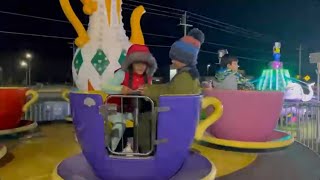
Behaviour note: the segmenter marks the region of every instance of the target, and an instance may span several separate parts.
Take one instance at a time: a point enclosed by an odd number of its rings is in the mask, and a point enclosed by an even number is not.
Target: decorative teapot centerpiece
[[[133,44],[144,44],[144,39],[140,25],[141,16],[146,12],[143,6],[138,6],[133,12],[130,19],[132,34],[130,40],[126,36],[122,20],[122,0],[81,0],[83,7],[83,12],[91,17],[89,19],[88,29],[86,30],[74,12],[70,4],[69,0],[60,0],[61,6],[66,16],[73,26],[79,36],[75,39],[75,43],[78,47],[73,58],[72,67],[73,78],[79,90],[85,91],[92,90],[100,90],[101,83],[106,81],[114,76],[114,72],[121,67],[121,63],[125,60],[127,49]]]

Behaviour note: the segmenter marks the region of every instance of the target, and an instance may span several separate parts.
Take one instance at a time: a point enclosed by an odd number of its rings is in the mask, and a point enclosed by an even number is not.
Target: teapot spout
[[[146,12],[143,6],[141,5],[140,5],[133,10],[130,21],[131,29],[131,35],[130,42],[133,44],[137,44],[144,45],[145,43],[140,23],[142,15]]]

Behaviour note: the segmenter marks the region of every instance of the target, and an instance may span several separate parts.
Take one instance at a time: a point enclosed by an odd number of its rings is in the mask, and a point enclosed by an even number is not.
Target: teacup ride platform
[[[210,134],[205,134],[202,140],[196,143],[217,149],[244,152],[268,152],[281,150],[288,147],[292,144],[294,143],[294,138],[290,135],[285,132],[275,130],[269,138],[268,140],[259,142],[247,141],[241,141],[233,140],[221,139],[214,136]]]
[[[89,94],[71,93],[70,97],[72,110],[77,137],[83,153],[66,159],[59,164],[53,173],[52,177],[54,180],[78,178],[91,180],[110,179],[133,179],[146,180],[150,179],[169,180],[179,180],[196,179],[211,180],[215,178],[216,173],[216,169],[213,163],[201,154],[190,150],[194,137],[201,137],[208,126],[217,118],[221,115],[222,111],[221,103],[214,98],[204,98],[202,101],[203,108],[213,105],[218,110],[197,126],[202,96],[195,95],[181,96],[161,96],[159,106],[157,109],[157,131],[153,131],[154,135],[152,153],[144,154],[138,154],[134,153],[123,156],[119,156],[110,152],[106,146],[105,142],[104,119],[107,115],[102,116],[100,113],[103,106],[103,98],[97,94]]]
[[[30,131],[36,128],[37,128],[38,125],[36,121],[28,120],[20,120],[19,125],[18,123],[17,127],[13,128],[0,130],[0,136],[16,134],[25,132]]]
[[[5,145],[1,145],[0,143],[0,159],[1,159],[6,155],[7,151],[7,149]]]
[[[219,180],[267,180],[271,179],[276,180],[287,180],[318,179],[320,176],[320,156],[305,146],[295,141],[293,144],[286,148],[281,150],[261,153],[243,152],[237,151],[223,150],[197,144],[193,144],[193,148],[212,161],[213,161],[217,169],[216,179]]]
[[[65,119],[65,121],[70,122],[72,122],[72,119],[71,114],[70,116],[66,116]]]
[[[0,136],[16,134],[24,132],[33,130],[38,126],[36,121],[28,120],[21,120],[21,117],[27,112],[31,105],[35,103],[38,99],[38,92],[34,91],[27,88],[19,87],[0,87],[0,103],[5,109],[0,110],[2,115],[0,118]]]

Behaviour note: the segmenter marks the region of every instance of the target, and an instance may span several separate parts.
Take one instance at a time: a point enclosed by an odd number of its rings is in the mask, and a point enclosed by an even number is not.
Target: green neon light
[[[270,77],[269,86],[269,90],[270,90],[274,89],[272,88],[273,82],[273,74],[272,70],[269,70]]]
[[[284,91],[289,82],[291,82],[289,79],[288,81],[286,77],[290,77],[290,74],[288,70],[286,69],[273,69],[269,68],[271,69],[264,69],[261,76],[257,86],[258,90],[264,91],[268,90],[280,91]]]
[[[279,69],[276,69],[276,86],[276,91],[280,90],[279,89],[279,83],[278,84],[277,82],[279,82],[279,73]]]
[[[261,79],[258,83],[258,90],[262,90],[263,82],[263,81],[266,77],[266,70],[263,70],[262,74]]]
[[[285,86],[286,88],[287,85],[286,80],[284,76],[284,71],[282,68],[280,71],[281,77],[281,81],[284,87]],[[290,76],[290,75],[289,74],[289,76]]]
[[[262,90],[265,90],[267,87],[268,81],[270,78],[269,74],[269,70],[265,70],[267,71],[266,74],[266,79],[265,77],[264,85]]]

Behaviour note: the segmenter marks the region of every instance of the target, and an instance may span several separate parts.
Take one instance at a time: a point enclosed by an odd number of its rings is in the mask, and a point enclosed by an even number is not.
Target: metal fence
[[[44,121],[49,121],[64,120],[69,114],[70,116],[70,107],[68,102],[62,101],[41,101],[31,106],[29,110],[25,113],[25,117],[23,117],[27,120],[31,120],[39,122]]]
[[[52,86],[49,88],[42,87],[41,89],[37,89],[41,87],[35,87],[39,95],[39,97],[38,101],[29,108],[29,109],[25,114],[25,119],[39,122],[46,121],[50,121],[63,120],[68,116],[70,115],[70,107],[69,103],[65,101],[62,97],[62,87],[58,86]]]
[[[104,116],[105,124],[106,124],[105,131],[107,135],[106,141],[107,148],[112,155],[129,156],[148,156],[154,152],[154,143],[156,130],[155,127],[154,105],[153,101],[149,98],[144,96],[110,95],[107,100],[107,103],[100,108],[100,113]]]
[[[277,129],[284,131],[292,135],[295,139],[297,141],[305,145],[314,151],[320,154],[320,102],[285,102],[282,110],[280,120],[279,120]]]

